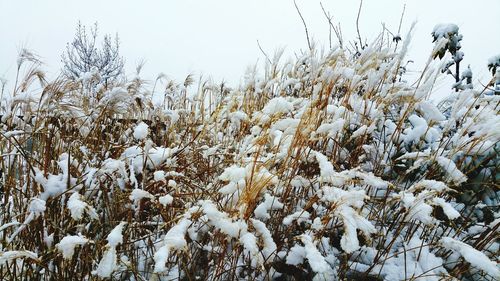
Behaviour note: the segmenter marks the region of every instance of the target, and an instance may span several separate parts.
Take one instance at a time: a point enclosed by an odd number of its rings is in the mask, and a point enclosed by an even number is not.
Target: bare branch
[[[296,3],[296,0],[294,0],[294,4],[297,11],[303,23],[305,30],[307,41],[309,49],[310,50],[312,50],[311,41],[310,43],[309,35],[306,23]]]
[[[271,63],[272,65],[272,63],[269,57],[266,53],[262,48],[259,42],[259,40],[257,40],[257,44],[260,50],[266,58],[270,65]]]
[[[340,30],[340,22],[338,28],[333,25],[332,20],[332,16],[330,16],[330,14],[326,12],[322,4],[322,2],[320,2],[320,5],[324,14],[327,19],[329,23],[330,29],[329,37],[330,45],[330,49],[331,47],[331,30],[333,29],[334,32],[339,42],[340,49],[341,48],[343,48],[343,41],[342,36]]]
[[[406,4],[404,4],[403,9],[401,16],[399,25],[398,30],[397,34],[398,32],[398,36],[399,35],[401,31],[402,22],[404,17],[405,12]]]
[[[363,45],[360,33],[359,26],[359,20],[361,12],[363,1],[364,0],[360,0],[360,3],[358,12],[356,22],[356,26],[358,37],[359,42],[360,44],[360,48],[363,49]]]

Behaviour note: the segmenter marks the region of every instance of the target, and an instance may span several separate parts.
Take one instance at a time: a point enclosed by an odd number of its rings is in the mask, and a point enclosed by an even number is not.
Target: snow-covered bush
[[[500,215],[498,182],[500,124],[498,95],[485,95],[472,88],[449,95],[450,110],[444,113],[428,98],[440,69],[428,67],[415,85],[399,79],[409,40],[395,49],[381,37],[356,54],[337,47],[324,54],[314,50],[303,53],[294,61],[279,63],[279,55],[267,65],[263,76],[254,71],[248,72],[243,85],[236,89],[207,82],[192,90],[190,77],[180,84],[162,79],[164,92],[149,91],[140,78],[89,88],[86,81],[57,80],[43,85],[38,95],[18,89],[5,107],[1,120],[0,257],[0,279],[69,279],[86,280],[102,278],[125,280],[346,280],[439,280],[443,279],[498,280],[500,272],[498,265]],[[442,37],[456,45],[461,41],[444,27],[434,31],[438,41]],[[81,91],[91,91],[88,99],[81,99]]]

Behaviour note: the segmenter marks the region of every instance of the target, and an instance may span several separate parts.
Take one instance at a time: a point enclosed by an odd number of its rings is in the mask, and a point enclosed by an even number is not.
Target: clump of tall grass
[[[281,52],[267,62],[264,72],[248,71],[244,84],[236,89],[203,80],[196,86],[192,77],[179,84],[160,75],[152,84],[137,77],[102,85],[98,73],[88,73],[77,81],[61,78],[46,82],[37,57],[25,51],[19,61],[19,74],[26,73],[15,85],[12,93],[3,91],[0,148],[1,152],[0,279],[79,280],[110,278],[117,280],[308,280],[366,280],[447,279],[494,280],[498,278],[499,224],[498,195],[499,97],[471,89],[450,94],[447,110],[427,101],[439,72],[428,66],[415,84],[406,83],[402,73],[408,41],[396,48],[382,37],[355,53],[339,47],[323,52],[313,49],[303,53],[294,61],[280,62]],[[38,79],[40,87],[32,86]]]

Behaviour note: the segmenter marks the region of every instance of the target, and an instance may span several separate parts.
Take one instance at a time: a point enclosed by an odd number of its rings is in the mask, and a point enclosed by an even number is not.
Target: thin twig
[[[331,30],[333,29],[337,38],[339,42],[339,47],[342,48],[343,48],[343,43],[342,36],[340,30],[340,25],[339,23],[338,30],[333,24],[331,20],[332,18],[329,13],[327,13],[322,4],[322,2],[320,2],[320,5],[324,14],[327,19],[329,23],[330,28],[329,29],[329,35],[330,49],[331,47]]]
[[[259,42],[259,40],[255,40],[257,41],[257,44],[260,50],[266,58],[270,65],[271,63],[272,65],[272,62],[266,52],[264,51]]]
[[[332,34],[332,26],[330,18],[325,11],[323,7],[321,2],[320,1],[320,5],[323,11],[323,12],[329,23],[329,47],[331,50],[332,46],[332,38],[331,40]]]
[[[396,36],[392,36],[394,37],[398,37],[399,39],[399,40],[396,40],[395,49],[396,50],[400,39],[401,39],[401,35],[400,35],[402,24],[402,23],[404,16],[405,12],[406,4],[404,4],[403,9],[400,20],[398,30]]]
[[[406,4],[404,4],[403,9],[401,16],[399,25],[397,35],[400,35],[402,24],[402,23],[404,16],[405,12]]]
[[[297,11],[303,23],[305,30],[307,41],[309,49],[310,50],[312,50],[311,41],[310,43],[309,35],[306,23],[296,3],[296,0],[294,0],[294,4]]]
[[[359,26],[359,20],[361,12],[363,2],[364,1],[360,0],[360,3],[358,12],[356,22],[356,26],[358,37],[358,38],[360,45],[361,49],[363,49],[363,45],[360,33]]]

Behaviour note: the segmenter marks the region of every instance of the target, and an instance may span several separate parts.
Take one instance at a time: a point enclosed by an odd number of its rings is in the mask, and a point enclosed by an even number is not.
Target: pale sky
[[[257,39],[265,51],[271,55],[278,47],[286,47],[285,57],[289,57],[307,47],[303,25],[291,0],[221,0],[143,1],[117,0],[113,1],[23,0],[17,1],[0,0],[0,75],[12,81],[14,75],[17,53],[22,46],[36,52],[45,63],[45,67],[53,78],[61,67],[60,56],[66,45],[73,37],[78,20],[89,26],[95,22],[99,24],[100,34],[118,32],[121,43],[121,53],[125,59],[127,73],[131,74],[140,60],[146,61],[142,77],[153,80],[160,72],[181,82],[187,74],[210,76],[216,81],[227,80],[231,86],[238,86],[248,65],[265,60],[257,45]],[[406,6],[401,35],[405,35],[412,22],[417,21],[408,58],[417,62],[411,70],[419,70],[426,61],[433,46],[430,34],[434,26],[439,23],[457,23],[463,36],[462,50],[465,54],[463,65],[470,64],[476,79],[484,81],[490,78],[486,66],[488,58],[500,53],[500,35],[499,0],[410,0],[406,1],[388,0],[364,0],[360,23],[361,35],[369,41],[381,31],[383,21],[392,32],[397,31],[404,2]],[[311,36],[320,45],[328,47],[328,25],[317,0],[297,0]],[[345,40],[355,39],[355,24],[359,1],[353,0],[322,0],[323,5],[341,25]]]

